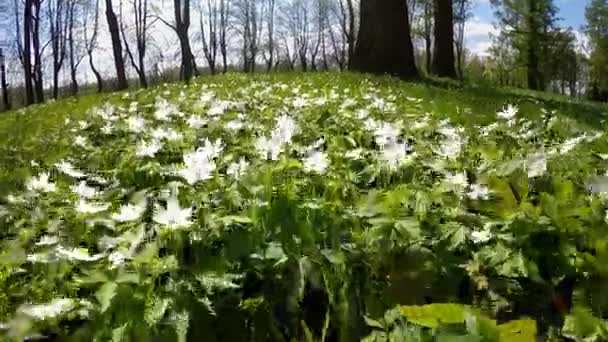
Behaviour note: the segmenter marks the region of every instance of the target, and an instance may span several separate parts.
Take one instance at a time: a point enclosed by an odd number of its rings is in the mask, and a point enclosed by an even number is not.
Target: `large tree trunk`
[[[114,60],[117,74],[117,79],[116,90],[123,90],[128,88],[128,85],[126,77],[125,65],[123,57],[122,48],[120,37],[119,27],[116,15],[113,9],[112,4],[112,0],[106,0],[106,17],[111,37]]]
[[[456,78],[454,50],[454,39],[453,16],[452,0],[434,0],[434,45],[432,69],[433,74],[442,77]]]
[[[23,54],[24,80],[26,94],[25,101],[25,105],[28,106],[34,103],[34,99],[33,76],[32,71],[31,50],[31,46],[32,16],[32,12],[33,0],[25,0],[24,13],[24,19],[23,26],[24,24],[23,41]]]
[[[44,91],[42,69],[42,55],[40,39],[40,28],[42,20],[40,13],[42,4],[42,0],[35,0],[34,2],[35,10],[33,16],[33,21],[34,25],[33,27],[32,38],[34,58],[34,77],[35,99],[37,103],[44,103]]]
[[[11,108],[11,104],[9,98],[9,94],[8,85],[6,79],[6,72],[5,59],[2,48],[0,48],[0,81],[2,92],[2,97],[3,109],[6,110],[10,110]]]
[[[181,58],[180,75],[182,80],[189,82],[195,73],[195,62],[189,40],[189,33],[188,33],[190,22],[190,0],[174,0],[175,28],[180,43],[181,53]]]
[[[418,73],[415,64],[406,2],[402,0],[361,0],[360,11],[360,29],[356,48],[353,55],[352,64],[353,70],[381,74],[389,74],[407,79],[417,77]]]

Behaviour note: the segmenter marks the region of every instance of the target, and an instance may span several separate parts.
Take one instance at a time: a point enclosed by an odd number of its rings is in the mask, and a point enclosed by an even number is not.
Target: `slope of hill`
[[[348,341],[366,337],[376,340],[454,336],[480,340],[534,340],[534,334],[606,339],[607,323],[601,319],[606,306],[601,289],[607,275],[608,241],[608,141],[605,105],[518,91],[452,83],[420,84],[349,74],[295,74],[246,76],[230,74],[205,78],[190,85],[172,84],[152,89],[69,100],[38,106],[0,116],[0,319],[5,334],[18,337],[38,335],[79,340],[267,340]]]

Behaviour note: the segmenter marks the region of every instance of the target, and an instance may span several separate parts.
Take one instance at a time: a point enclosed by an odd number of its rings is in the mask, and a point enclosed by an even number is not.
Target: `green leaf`
[[[608,323],[594,316],[588,309],[581,307],[575,307],[572,311],[572,313],[566,316],[562,332],[563,335],[568,338],[579,341],[597,341],[606,340],[608,337]]]
[[[227,215],[229,216],[224,216],[218,219],[225,225],[236,224],[249,224],[253,222],[250,218],[246,216],[232,215]]]
[[[116,293],[117,283],[113,282],[108,282],[103,285],[96,291],[95,295],[97,299],[101,306],[100,310],[103,313],[108,309],[111,304],[112,300]]]
[[[384,325],[380,322],[376,320],[370,318],[366,316],[364,316],[364,319],[367,325],[367,326],[383,330],[385,329]]]
[[[187,342],[187,334],[189,326],[189,319],[190,319],[188,311],[182,311],[174,315],[173,323],[176,333],[178,342]]]
[[[469,312],[469,308],[463,305],[453,304],[428,304],[430,305],[416,306],[401,306],[401,313],[408,321],[429,328],[436,328],[442,323],[453,324],[462,323],[465,321],[466,317]]]
[[[125,324],[118,328],[113,329],[112,332],[112,342],[121,342],[125,340],[125,332],[129,324],[129,322],[125,323]]]
[[[499,334],[499,342],[535,342],[536,338],[537,330],[536,321],[528,319],[524,319],[520,320],[516,320],[505,323],[498,326]]]
[[[171,302],[169,298],[161,298],[153,295],[146,303],[146,307],[144,311],[144,319],[147,324],[152,327],[160,322],[169,306]]]

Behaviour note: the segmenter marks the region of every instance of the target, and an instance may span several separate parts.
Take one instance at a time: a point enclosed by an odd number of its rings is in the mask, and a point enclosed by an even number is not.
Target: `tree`
[[[129,45],[125,30],[124,24],[122,20],[122,2],[120,7],[121,19],[121,32],[126,51],[130,61],[138,76],[141,87],[147,88],[148,84],[146,76],[145,60],[147,43],[148,37],[147,33],[150,26],[148,11],[148,0],[131,0],[133,19],[135,32],[137,57],[135,57]]]
[[[424,44],[425,71],[430,74],[432,67],[432,54],[433,32],[433,0],[409,0],[408,2],[411,15],[412,35],[421,38]]]
[[[26,94],[25,99],[25,105],[27,106],[33,104],[35,100],[34,95],[33,77],[31,55],[31,46],[32,16],[33,0],[25,0],[23,14],[23,44],[21,49],[20,47],[20,52],[24,73],[24,82]],[[15,0],[16,24],[17,29],[20,27],[19,23],[18,2]]]
[[[408,19],[408,9],[405,1],[399,0],[362,0],[360,11],[360,26],[358,38],[351,65],[354,70],[379,74],[389,74],[405,78],[413,78],[418,75],[415,63]]]
[[[95,6],[93,12],[94,17],[93,28],[93,32],[90,38],[88,36],[88,25],[87,25],[90,11],[90,7],[87,5],[84,16],[83,31],[84,38],[87,55],[88,55],[89,65],[97,81],[97,91],[102,93],[103,89],[103,80],[100,74],[95,65],[93,57],[93,52],[97,45],[98,24],[99,18],[99,0],[95,0]]]
[[[540,61],[544,59],[548,51],[548,46],[551,42],[551,32],[554,31],[557,10],[553,3],[553,0],[491,0],[496,10],[496,14],[502,27],[502,37],[508,41],[518,53],[518,62],[525,66],[527,75],[527,84],[530,89],[539,90],[544,90],[546,83],[546,79],[541,69]]]
[[[74,24],[69,21],[74,19],[66,17],[69,12],[66,9],[74,6],[75,2],[74,0],[71,4],[66,4],[64,0],[47,0],[47,12],[49,24],[49,31],[51,46],[53,65],[53,74],[52,95],[53,99],[58,99],[59,79],[59,74],[63,66],[66,55],[67,34],[68,24],[72,25]]]
[[[111,38],[114,61],[117,77],[116,90],[123,90],[128,88],[128,86],[123,55],[118,22],[116,15],[113,9],[112,0],[106,0],[106,17]]]
[[[84,58],[85,55],[82,48],[82,40],[79,45],[74,34],[76,23],[77,9],[81,9],[77,1],[70,1],[68,5],[68,29],[67,27],[68,34],[67,41],[68,39],[69,59],[70,75],[71,83],[70,88],[72,97],[78,95],[79,87],[77,77],[77,73],[78,67]],[[85,21],[84,25],[86,25]]]
[[[174,0],[174,6],[175,26],[161,19],[164,23],[173,29],[177,35],[180,45],[181,56],[180,73],[180,79],[188,83],[196,73],[198,73],[195,60],[190,43],[189,35],[190,17],[190,0]]]
[[[465,46],[464,42],[465,34],[465,29],[466,23],[471,14],[471,10],[472,0],[454,0],[453,6],[454,6],[454,35],[454,41],[457,74],[460,78],[464,78],[463,67],[465,63]]]
[[[5,56],[1,47],[0,50],[0,83],[2,91],[2,101],[4,110],[11,110],[11,105],[9,97],[9,93],[8,86],[6,78],[6,73]]]
[[[608,3],[604,0],[592,0],[586,9],[585,13],[587,22],[586,27],[586,32],[589,39],[591,50],[589,59],[590,67],[590,83],[590,97],[597,100],[608,101]]]
[[[219,51],[219,32],[220,12],[219,14],[220,5],[217,0],[206,0],[201,2],[200,11],[200,18],[201,40],[204,55],[210,70],[211,74],[215,74],[216,72],[218,49]]]
[[[274,66],[275,60],[276,45],[275,42],[275,20],[276,0],[265,0],[266,8],[266,19],[266,41],[262,50],[262,56],[265,62],[267,72],[271,71],[272,67]]]
[[[456,76],[454,50],[454,34],[453,11],[452,0],[434,0],[434,43],[432,67],[433,74],[442,77],[449,77],[453,78]]]
[[[34,59],[33,72],[33,76],[35,95],[35,101],[38,103],[44,103],[44,85],[42,68],[43,60],[43,52],[46,45],[42,46],[40,38],[40,31],[42,22],[41,11],[44,0],[32,0],[33,10],[31,18],[33,24],[31,33],[32,35],[32,43]]]

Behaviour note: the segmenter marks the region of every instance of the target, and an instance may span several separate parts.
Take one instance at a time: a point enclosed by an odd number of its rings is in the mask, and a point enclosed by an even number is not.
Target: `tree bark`
[[[2,48],[0,48],[0,81],[2,92],[2,97],[3,109],[6,110],[10,110],[11,108],[11,102],[10,104],[8,85],[6,79],[6,72],[5,59]]]
[[[40,27],[42,20],[40,13],[43,0],[34,0],[33,4],[35,9],[33,15],[33,25],[32,38],[34,58],[34,78],[35,101],[38,103],[44,103],[44,91],[42,69],[42,54],[40,38]]]
[[[378,74],[388,74],[407,79],[416,78],[418,74],[415,64],[413,49],[410,33],[410,27],[406,2],[402,0],[361,0],[360,11],[360,27],[358,39],[352,62],[353,70]]]
[[[181,79],[188,83],[193,77],[195,69],[194,59],[189,40],[189,36],[188,32],[190,23],[190,0],[174,0],[175,28],[179,40],[181,52],[181,60],[180,73]]]
[[[32,16],[32,12],[33,0],[25,0],[23,26],[23,56],[22,56],[24,71],[24,81],[26,94],[25,101],[25,105],[28,106],[34,103],[34,99],[33,76],[32,71],[31,50],[31,46]]]
[[[124,59],[123,60],[122,46],[120,38],[119,26],[115,12],[113,10],[112,4],[112,0],[106,0],[106,17],[111,37],[113,54],[115,67],[117,75],[117,83],[115,89],[118,90],[123,90],[128,88],[128,83],[127,83]]]
[[[456,78],[454,46],[453,9],[452,0],[434,0],[434,45],[432,71],[436,76]]]

